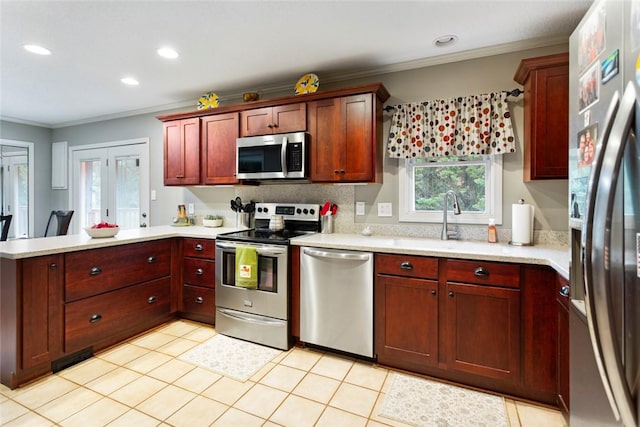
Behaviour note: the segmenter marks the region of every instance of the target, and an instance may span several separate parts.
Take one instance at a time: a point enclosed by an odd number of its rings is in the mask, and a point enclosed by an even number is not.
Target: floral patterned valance
[[[515,152],[515,142],[507,100],[508,92],[500,92],[450,99],[439,99],[417,103],[396,105],[391,125],[387,150],[389,157],[402,158],[501,154]]]

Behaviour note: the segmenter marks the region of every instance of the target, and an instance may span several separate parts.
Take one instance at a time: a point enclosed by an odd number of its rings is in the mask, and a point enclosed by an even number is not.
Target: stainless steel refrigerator
[[[640,0],[595,1],[570,38],[570,118],[569,217],[571,249],[570,376],[570,426],[639,426],[640,346],[640,133]]]

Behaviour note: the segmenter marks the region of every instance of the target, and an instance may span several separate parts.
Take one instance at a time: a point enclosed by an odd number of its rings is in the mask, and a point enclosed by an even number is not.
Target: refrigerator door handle
[[[606,148],[620,103],[620,95],[617,90],[613,95],[604,120],[604,126],[600,133],[597,143],[588,183],[581,239],[581,257],[583,269],[584,293],[588,327],[597,367],[602,381],[604,390],[616,419],[620,417],[602,358],[602,346],[599,336],[598,323],[595,319],[595,299],[593,295],[593,276],[592,271],[593,267],[592,256],[593,224],[598,222],[594,222],[594,215],[597,186],[601,172],[603,159]]]
[[[637,97],[633,82],[629,82],[625,90],[618,113],[614,122],[604,156],[601,173],[595,197],[594,224],[604,224],[604,227],[597,227],[593,235],[592,249],[593,299],[594,299],[596,328],[602,348],[602,358],[609,383],[620,417],[625,426],[637,426],[635,404],[626,379],[621,350],[616,339],[610,289],[611,283],[610,258],[612,218],[616,189],[626,142],[635,136],[631,133],[631,126],[634,122],[636,101]]]

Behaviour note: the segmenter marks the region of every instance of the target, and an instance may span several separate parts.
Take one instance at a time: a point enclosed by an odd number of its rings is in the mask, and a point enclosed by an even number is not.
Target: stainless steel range
[[[255,228],[218,235],[216,239],[216,328],[217,332],[230,336],[285,350],[289,349],[291,345],[289,321],[290,291],[290,238],[319,231],[320,222],[319,205],[307,204],[265,203],[257,203],[255,211]],[[237,284],[236,277],[236,250],[240,247],[255,248],[257,255],[257,285],[255,289],[248,289]]]

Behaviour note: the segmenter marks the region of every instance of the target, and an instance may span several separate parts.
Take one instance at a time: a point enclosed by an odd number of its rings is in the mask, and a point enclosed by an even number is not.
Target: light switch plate
[[[150,196],[152,201],[155,201],[157,199],[157,195],[156,190],[151,190],[151,194]]]
[[[194,205],[193,203],[189,203],[188,206],[187,211],[188,209],[188,214],[192,215],[193,213],[194,215],[195,211]]]
[[[378,216],[381,217],[391,217],[392,215],[392,203],[378,203]]]
[[[356,202],[356,215],[361,216],[365,215],[365,202]]]

